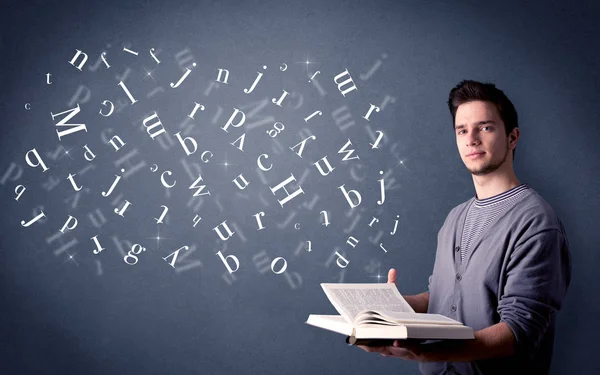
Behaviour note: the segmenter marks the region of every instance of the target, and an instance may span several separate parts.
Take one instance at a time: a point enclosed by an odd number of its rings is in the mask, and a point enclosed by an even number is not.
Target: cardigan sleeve
[[[506,278],[502,293],[499,297],[498,311],[501,321],[506,322],[514,334],[516,341],[515,349],[517,356],[527,359],[535,354],[541,338],[549,326],[552,316],[560,309],[568,288],[571,276],[571,260],[566,236],[559,229],[549,229],[540,231],[528,237],[516,245],[507,263]]]

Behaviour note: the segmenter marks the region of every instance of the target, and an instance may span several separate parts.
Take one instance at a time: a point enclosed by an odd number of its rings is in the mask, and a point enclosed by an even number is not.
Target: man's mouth
[[[484,154],[486,153],[484,152],[476,152],[469,154],[466,156],[472,159],[480,157]]]

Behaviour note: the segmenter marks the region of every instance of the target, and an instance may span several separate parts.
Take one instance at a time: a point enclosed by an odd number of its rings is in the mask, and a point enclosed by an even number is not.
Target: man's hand
[[[426,359],[423,354],[420,344],[420,340],[412,340],[394,340],[393,345],[383,346],[371,346],[357,345],[357,347],[368,352],[380,353],[383,356],[391,356],[409,360],[413,360],[422,361]],[[391,268],[388,272],[388,283],[396,283],[397,274],[395,269]]]
[[[405,340],[395,340],[391,346],[377,346],[379,347],[356,345],[365,351],[379,353],[384,356],[391,356],[408,360],[413,360],[423,362],[469,362],[488,359],[513,356],[515,353],[515,340],[513,332],[505,322],[501,322],[475,332],[475,340],[445,340],[441,342],[426,344],[420,344],[418,340],[411,339]]]
[[[358,347],[367,352],[379,353],[383,356],[388,356],[395,357],[407,360],[423,361],[427,361],[428,359],[419,343],[419,340],[412,340],[395,340],[392,346],[368,346],[358,345]]]
[[[388,272],[388,283],[395,283],[396,281],[396,270],[393,268],[391,268]]]

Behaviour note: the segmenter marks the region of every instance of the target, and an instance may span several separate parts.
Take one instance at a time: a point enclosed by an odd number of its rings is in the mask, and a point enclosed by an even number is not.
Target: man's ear
[[[510,145],[514,148],[517,146],[518,140],[520,136],[520,132],[519,128],[514,128],[511,132],[508,137],[509,139],[509,145]]]

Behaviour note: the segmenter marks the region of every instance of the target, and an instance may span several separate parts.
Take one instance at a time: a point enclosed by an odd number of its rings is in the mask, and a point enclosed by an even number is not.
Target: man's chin
[[[472,175],[477,176],[483,176],[491,173],[498,169],[498,167],[494,168],[489,166],[490,165],[486,165],[480,168],[474,169],[467,168],[467,169]]]

